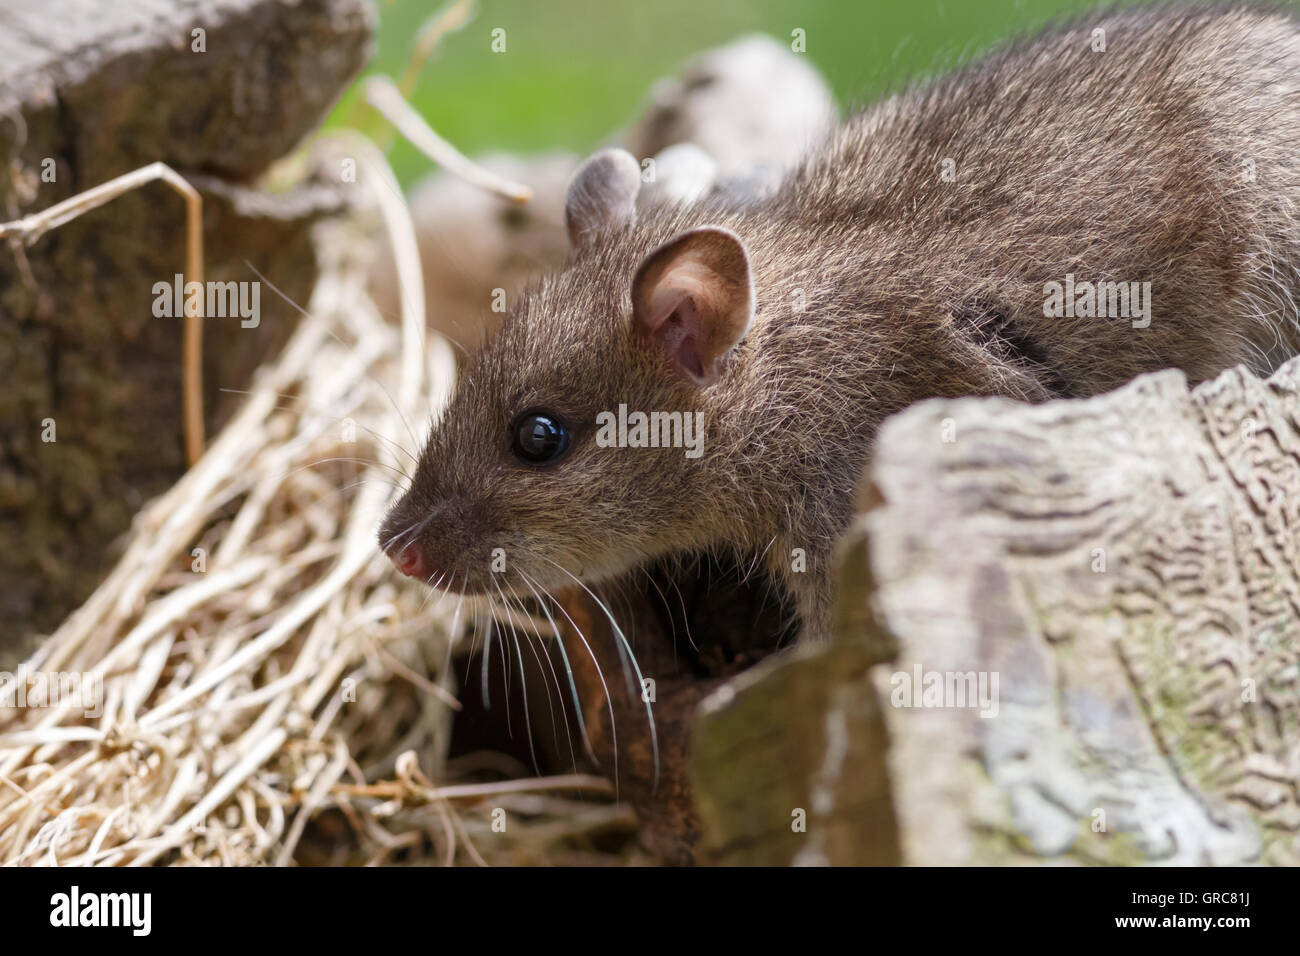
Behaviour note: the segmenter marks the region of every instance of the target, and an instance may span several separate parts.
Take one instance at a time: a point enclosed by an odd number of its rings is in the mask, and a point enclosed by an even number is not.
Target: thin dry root
[[[532,190],[528,187],[492,173],[471,161],[438,135],[419,114],[406,101],[397,87],[388,77],[376,76],[365,83],[366,101],[379,112],[409,141],[434,162],[473,185],[519,203],[528,202],[532,196]]]
[[[453,0],[428,18],[419,31],[414,49],[399,84],[402,95],[408,98],[413,91],[420,72],[446,35],[462,28],[471,20],[476,12],[475,0]]]
[[[187,212],[186,261],[187,282],[203,283],[202,197],[192,185],[163,162],[155,162],[101,184],[41,211],[11,222],[0,224],[0,238],[13,237],[28,247],[38,241],[45,233],[144,185],[159,180],[164,181],[185,199]],[[196,296],[198,307],[196,314],[190,315],[189,296],[186,301],[183,331],[183,373],[182,396],[187,459],[192,467],[202,456],[205,444],[202,391],[202,327],[204,296]]]

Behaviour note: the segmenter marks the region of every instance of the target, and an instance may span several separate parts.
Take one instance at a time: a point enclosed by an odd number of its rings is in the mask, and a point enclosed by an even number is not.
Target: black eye
[[[567,449],[569,442],[568,431],[557,417],[544,411],[526,412],[517,419],[513,429],[513,451],[522,460],[535,464],[547,463],[558,459]]]

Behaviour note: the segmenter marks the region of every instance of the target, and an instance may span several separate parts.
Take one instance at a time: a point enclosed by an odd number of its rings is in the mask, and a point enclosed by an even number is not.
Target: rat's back
[[[880,258],[938,263],[932,282],[951,285],[953,297],[994,303],[1064,376],[1063,391],[1074,395],[1105,390],[1153,367],[1179,366],[1197,381],[1239,361],[1265,372],[1300,349],[1296,311],[1300,282],[1300,26],[1286,11],[1242,5],[1148,7],[1096,16],[1026,39],[934,84],[909,90],[854,116],[795,176],[785,194],[793,216],[851,223],[863,249]],[[1068,283],[1150,283],[1153,322],[1134,324],[1130,348],[1114,348],[1116,327],[1066,308],[1045,316],[1045,291]]]

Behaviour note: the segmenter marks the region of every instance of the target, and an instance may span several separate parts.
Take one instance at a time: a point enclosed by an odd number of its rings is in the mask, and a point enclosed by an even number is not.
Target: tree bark
[[[309,234],[312,223],[342,207],[339,190],[321,185],[269,196],[248,184],[314,128],[368,56],[373,14],[366,0],[138,0],[130,4],[82,0],[48,0],[0,8],[0,219],[25,216],[150,162],[163,160],[203,190],[207,280],[258,282],[254,268],[298,303],[306,302],[316,265]],[[154,283],[169,282],[185,268],[183,203],[165,186],[155,183],[55,230],[26,248],[14,243],[0,251],[0,539],[0,670],[12,665],[34,645],[34,633],[52,628],[93,589],[110,547],[143,501],[169,487],[185,468],[180,416],[181,319],[153,317]],[[260,323],[249,329],[233,318],[205,319],[205,402],[210,433],[230,408],[254,369],[286,340],[298,313],[262,283]]]

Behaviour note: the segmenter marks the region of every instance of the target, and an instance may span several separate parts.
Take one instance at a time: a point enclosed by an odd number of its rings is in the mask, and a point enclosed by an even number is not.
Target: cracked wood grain
[[[999,399],[931,400],[886,422],[864,484],[877,506],[863,507],[842,548],[837,641],[792,661],[775,660],[716,691],[697,716],[694,767],[705,840],[725,862],[796,862],[817,837],[813,826],[800,842],[779,829],[777,806],[813,800],[817,767],[833,742],[825,727],[832,704],[857,687],[881,716],[884,732],[865,734],[873,707],[862,703],[854,732],[869,736],[888,785],[890,813],[835,820],[840,838],[865,847],[877,832],[896,825],[902,862],[917,864],[1007,864],[1049,860],[1122,864],[1300,864],[1300,578],[1296,573],[1300,519],[1300,359],[1263,382],[1236,368],[1190,392],[1178,371],[1146,375],[1103,397],[1030,406]],[[904,677],[913,674],[997,678],[996,713],[984,717],[976,706],[899,706]],[[788,791],[775,801],[743,789],[712,756],[723,752],[727,768],[790,766]],[[836,668],[856,656],[872,661],[866,686]],[[840,782],[838,805],[863,807],[854,781]],[[734,725],[742,713],[772,732],[758,735]],[[812,686],[791,687],[796,665]]]

